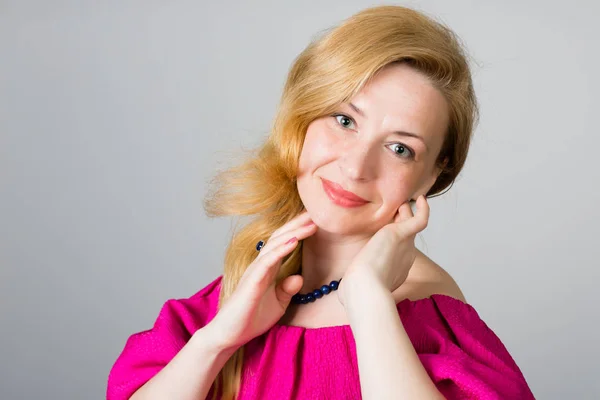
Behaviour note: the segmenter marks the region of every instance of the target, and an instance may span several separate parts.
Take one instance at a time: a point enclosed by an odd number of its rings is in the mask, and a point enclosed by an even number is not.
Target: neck
[[[300,293],[305,293],[321,287],[323,285],[328,284],[333,280],[340,280],[344,275],[348,267],[356,255],[371,237],[368,235],[345,235],[325,231],[319,228],[315,234],[303,240],[302,257],[302,276],[304,281]]]

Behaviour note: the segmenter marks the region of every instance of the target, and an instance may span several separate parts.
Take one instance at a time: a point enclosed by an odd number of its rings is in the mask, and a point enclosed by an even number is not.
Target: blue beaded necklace
[[[305,304],[313,302],[322,297],[338,289],[340,283],[342,279],[338,280],[334,280],[328,285],[324,285],[320,288],[306,294],[296,294],[292,297],[291,301],[296,304]]]

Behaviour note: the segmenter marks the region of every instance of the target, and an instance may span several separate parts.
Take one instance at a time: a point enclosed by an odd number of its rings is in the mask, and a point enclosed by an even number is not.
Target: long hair
[[[466,159],[474,126],[478,119],[478,107],[466,54],[459,39],[449,28],[418,11],[400,6],[378,6],[361,11],[313,39],[294,61],[287,78],[269,136],[261,146],[248,152],[246,159],[236,166],[218,173],[213,179],[204,203],[206,214],[210,217],[227,216],[250,216],[250,222],[233,234],[226,250],[219,307],[231,296],[246,268],[258,256],[255,246],[259,238],[267,238],[278,228],[303,210],[303,205],[296,187],[296,176],[299,158],[308,126],[314,120],[334,112],[339,105],[350,100],[384,67],[392,63],[406,63],[423,73],[444,96],[449,106],[449,122],[442,147],[435,163],[443,169],[426,196],[433,196],[450,187],[462,169]],[[225,400],[236,399],[240,388],[245,346],[241,346],[226,363],[215,379],[213,397],[219,392]],[[283,260],[276,282],[298,272],[301,264],[302,244]]]

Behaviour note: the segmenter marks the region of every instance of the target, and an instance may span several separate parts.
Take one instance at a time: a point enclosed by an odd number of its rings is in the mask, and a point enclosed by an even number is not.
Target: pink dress
[[[434,294],[429,298],[413,301],[406,299],[397,304],[400,318],[427,372],[440,391],[448,399],[534,399],[524,376],[503,344],[490,328],[482,321],[473,307],[449,296]],[[314,328],[308,328],[275,324],[269,331],[247,343],[239,400],[278,399],[338,399],[355,400],[361,398],[360,386],[354,337],[349,325]],[[108,375],[107,400],[125,400],[163,368],[186,343],[194,332],[208,323],[216,314],[221,280],[220,276],[198,292],[187,299],[171,299],[164,304],[152,329],[131,335]]]

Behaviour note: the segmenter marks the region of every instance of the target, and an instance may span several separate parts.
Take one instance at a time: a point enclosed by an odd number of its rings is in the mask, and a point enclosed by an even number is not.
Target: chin
[[[318,227],[320,231],[328,233],[349,235],[363,233],[369,229],[361,222],[361,218],[354,217],[345,210],[336,209],[334,205],[328,204],[323,201],[305,201],[303,198],[303,203],[311,218]]]

